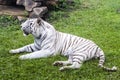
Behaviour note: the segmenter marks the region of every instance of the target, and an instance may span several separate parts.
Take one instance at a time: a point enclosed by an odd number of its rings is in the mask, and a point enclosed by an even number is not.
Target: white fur
[[[87,39],[86,39],[72,35],[56,31],[53,26],[46,22],[42,20],[41,19],[41,24],[40,24],[36,23],[39,21],[36,19],[29,19],[23,23],[21,29],[24,31],[26,31],[24,35],[32,34],[34,37],[34,43],[27,45],[17,49],[13,49],[8,52],[12,53],[16,53],[27,52],[31,52],[28,54],[22,55],[18,58],[22,60],[26,59],[43,58],[56,55],[59,54],[66,56],[68,56],[68,60],[66,61],[56,61],[52,64],[55,65],[62,65],[62,67],[58,70],[64,71],[62,70],[69,69],[76,69],[80,68],[83,62],[92,58],[101,56],[101,58],[99,62],[99,65],[103,66],[104,60],[104,54],[102,50],[93,42]],[[113,70],[118,68],[115,67],[111,68],[113,69]],[[30,24],[30,23],[32,23],[31,27]],[[39,22],[40,23],[40,19]]]

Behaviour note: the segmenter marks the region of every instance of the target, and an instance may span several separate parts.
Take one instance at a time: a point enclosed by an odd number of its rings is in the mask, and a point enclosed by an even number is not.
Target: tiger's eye
[[[32,24],[33,23],[30,23],[30,27]]]

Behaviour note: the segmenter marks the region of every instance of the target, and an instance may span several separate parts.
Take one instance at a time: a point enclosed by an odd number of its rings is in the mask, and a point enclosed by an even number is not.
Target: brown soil
[[[23,7],[19,6],[8,6],[0,5],[0,15],[6,14],[5,15],[20,16],[25,16],[25,11]]]

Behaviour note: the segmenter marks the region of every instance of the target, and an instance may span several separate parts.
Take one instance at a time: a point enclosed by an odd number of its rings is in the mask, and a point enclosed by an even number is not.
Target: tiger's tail
[[[111,71],[112,72],[117,71],[117,68],[118,67],[114,66],[111,68],[107,67],[103,65],[105,60],[105,56],[103,51],[100,49],[100,53],[99,58],[100,58],[99,63],[99,67],[100,67],[107,71]]]
[[[102,65],[99,65],[100,67],[107,71],[113,72],[117,71],[117,67],[115,66],[114,66],[111,68],[106,67]]]

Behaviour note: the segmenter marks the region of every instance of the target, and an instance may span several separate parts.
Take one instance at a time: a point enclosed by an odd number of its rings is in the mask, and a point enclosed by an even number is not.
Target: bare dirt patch
[[[0,5],[0,15],[5,15],[3,14],[7,15],[18,16],[25,16],[25,12],[24,7],[18,6],[14,7],[16,6],[10,6]]]

